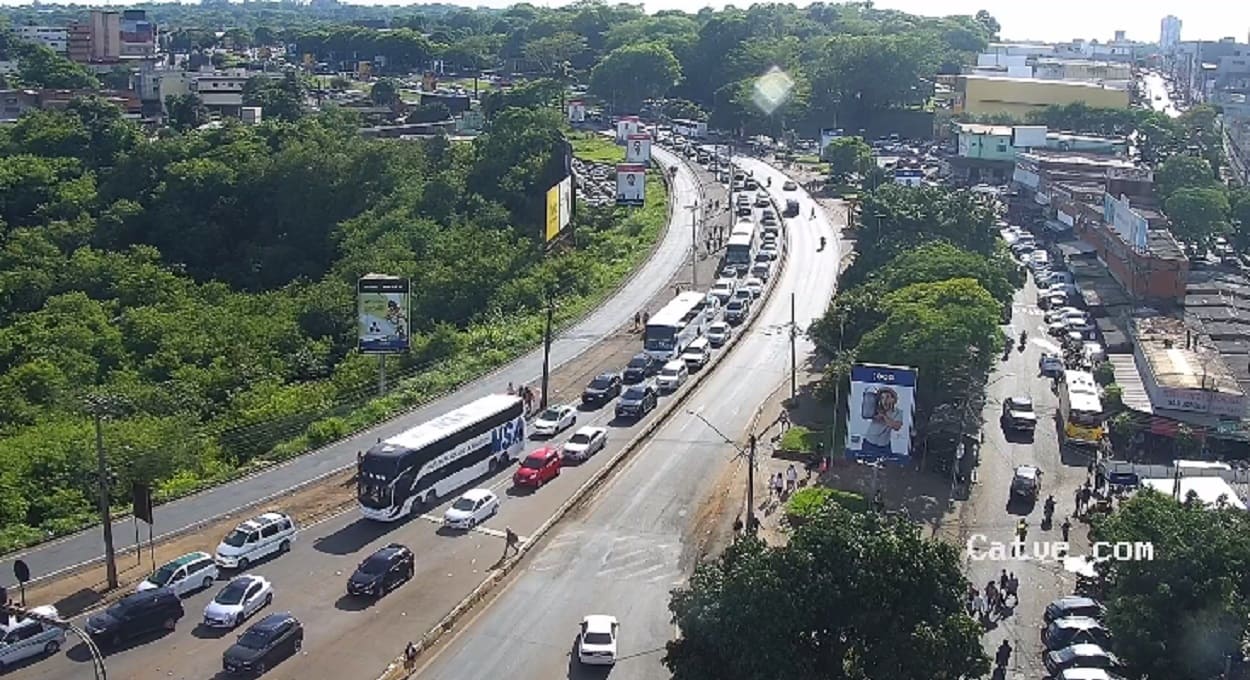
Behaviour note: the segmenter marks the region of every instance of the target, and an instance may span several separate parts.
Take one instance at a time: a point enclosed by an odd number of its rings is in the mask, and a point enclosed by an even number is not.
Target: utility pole
[[[378,393],[379,397],[385,396],[386,390],[386,354],[379,354],[379,370]]]
[[[796,399],[797,395],[797,362],[796,341],[797,331],[795,305],[795,293],[792,293],[790,303],[791,318],[790,327],[790,334],[791,384],[790,397],[792,401]]]
[[[740,457],[745,457],[748,462],[748,474],[746,498],[747,502],[747,521],[746,526],[753,535],[757,527],[754,509],[754,474],[756,455],[757,437],[755,433],[749,433],[748,438],[748,448],[744,450],[700,414],[687,408],[686,413],[702,421],[708,428],[721,437],[723,441],[736,449]]]
[[[550,372],[550,354],[552,342],[552,332],[554,309],[554,291],[548,288],[547,295],[547,305],[544,334],[544,349],[541,392],[540,397],[540,410],[545,410],[548,404],[548,392]]]
[[[110,476],[103,442],[102,423],[103,417],[111,412],[113,404],[108,396],[94,395],[87,398],[88,408],[93,418],[95,431],[95,444],[97,460],[98,504],[102,523],[108,588],[112,590],[118,588],[118,580],[110,505]]]
[[[691,289],[697,289],[697,265],[698,239],[698,227],[697,220],[700,208],[701,195],[696,198],[695,203],[685,206],[691,213],[691,225],[692,245],[690,262],[691,268]]]

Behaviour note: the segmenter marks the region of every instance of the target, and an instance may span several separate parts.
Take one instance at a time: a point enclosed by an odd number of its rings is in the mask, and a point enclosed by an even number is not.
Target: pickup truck
[[[1003,401],[1002,421],[1004,425],[1013,429],[1031,431],[1036,428],[1037,418],[1030,398],[1017,396],[1008,398]]]

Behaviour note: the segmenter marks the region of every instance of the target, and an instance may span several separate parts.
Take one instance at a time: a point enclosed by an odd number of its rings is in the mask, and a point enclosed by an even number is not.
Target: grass
[[[792,426],[783,435],[780,444],[782,450],[808,453],[816,450],[818,444],[821,440],[821,433],[812,431],[805,427],[799,426]]]
[[[868,510],[868,504],[863,496],[857,493],[820,486],[812,486],[795,491],[787,501],[784,512],[789,523],[795,526],[820,513],[831,504],[836,504],[853,512],[862,512]]]
[[[625,155],[624,147],[618,146],[610,137],[594,134],[579,134],[570,136],[574,155],[585,161],[608,164],[624,163]],[[650,197],[648,192],[648,203],[650,203]]]

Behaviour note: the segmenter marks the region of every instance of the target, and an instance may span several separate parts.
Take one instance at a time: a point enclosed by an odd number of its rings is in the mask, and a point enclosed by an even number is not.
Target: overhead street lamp
[[[723,441],[736,449],[740,458],[745,458],[748,462],[747,497],[747,519],[746,526],[748,531],[753,535],[758,527],[758,523],[755,517],[754,502],[754,477],[757,437],[753,432],[748,435],[748,448],[745,450],[700,414],[688,408],[687,413],[703,422],[708,428],[721,437]]]

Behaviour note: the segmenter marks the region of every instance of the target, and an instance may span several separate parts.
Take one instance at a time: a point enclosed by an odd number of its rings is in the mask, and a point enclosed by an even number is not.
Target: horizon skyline
[[[1197,0],[1179,11],[1170,0],[1141,0],[1133,3],[1131,17],[1121,13],[1127,3],[1085,3],[1074,0],[1052,0],[1041,13],[1023,4],[996,3],[991,0],[873,0],[874,7],[924,16],[971,15],[984,8],[1001,24],[1000,41],[1029,41],[1068,42],[1075,39],[1109,41],[1117,30],[1125,30],[1127,39],[1147,43],[1159,42],[1160,23],[1165,16],[1172,15],[1181,19],[1181,41],[1200,40],[1213,41],[1231,37],[1240,42],[1250,42],[1250,2],[1242,6],[1218,5],[1212,0]],[[668,10],[679,10],[694,13],[705,7],[720,9],[731,6],[744,9],[756,3],[695,0],[642,0],[630,3],[609,1],[610,4],[640,4],[648,14]],[[437,0],[433,2],[392,0],[345,0],[348,5],[403,7],[436,4],[444,4],[475,8],[501,9],[520,3],[516,0]],[[129,2],[106,2],[98,3],[47,2],[42,5],[75,5],[106,8],[132,6],[141,3]],[[572,4],[578,0],[531,0],[530,5],[554,8]],[[32,0],[0,0],[0,5],[12,7],[33,5]],[[1081,29],[1073,30],[1073,17],[1081,17]],[[800,8],[809,6],[811,1],[794,4]],[[183,1],[178,4],[199,4],[197,0]]]

